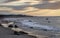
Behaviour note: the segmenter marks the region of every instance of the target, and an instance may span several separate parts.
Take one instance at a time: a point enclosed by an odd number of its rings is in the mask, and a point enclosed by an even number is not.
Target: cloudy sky
[[[54,0],[54,1],[41,1],[41,0],[40,1],[35,1],[35,0],[18,0],[17,2],[16,0],[9,0],[9,2],[7,2],[5,0],[2,0],[0,1],[0,5],[1,7],[0,7],[0,10],[2,15],[2,11],[5,11],[5,12],[3,12],[3,13],[5,13],[5,14],[10,14],[11,13],[11,14],[26,14],[26,15],[32,15],[35,16],[36,15],[36,16],[55,16],[56,14],[58,16],[60,15],[60,1],[59,0]],[[5,3],[1,1],[5,1]],[[9,11],[9,13],[7,11]],[[2,3],[1,2],[2,2]],[[2,10],[2,11],[1,10]]]

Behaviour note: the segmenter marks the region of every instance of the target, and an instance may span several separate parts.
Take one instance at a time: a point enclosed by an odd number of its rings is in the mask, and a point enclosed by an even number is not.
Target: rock
[[[18,26],[16,25],[13,27],[18,28]]]
[[[28,33],[21,31],[20,32],[14,31],[14,35],[19,35],[28,34]]]
[[[7,26],[11,28],[14,26],[12,25]]]

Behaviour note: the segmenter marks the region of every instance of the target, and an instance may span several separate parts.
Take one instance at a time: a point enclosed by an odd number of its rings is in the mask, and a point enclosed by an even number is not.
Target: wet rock
[[[48,18],[45,19],[48,20]]]
[[[20,35],[19,32],[15,31],[14,30],[14,35]]]
[[[36,36],[30,35],[23,35],[26,36],[30,38],[38,38]]]
[[[14,35],[19,35],[28,34],[28,33],[21,31],[20,32],[14,31]]]
[[[16,25],[13,27],[18,28],[18,26]]]
[[[29,20],[29,22],[32,22],[32,20]]]
[[[13,25],[9,25],[8,27],[13,28]]]
[[[23,34],[28,34],[28,33],[21,31],[18,33]]]
[[[33,29],[33,27],[29,27],[32,29]]]
[[[48,23],[51,23],[49,20]]]
[[[0,26],[2,26],[1,23]]]
[[[43,31],[49,31],[47,29],[43,29]]]

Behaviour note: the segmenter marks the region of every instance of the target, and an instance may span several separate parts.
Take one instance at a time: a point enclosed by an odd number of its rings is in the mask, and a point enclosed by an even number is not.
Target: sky
[[[0,8],[1,6],[0,10],[3,9],[1,10],[8,13],[4,13],[7,14],[11,14],[9,13],[14,14],[23,14],[27,15],[40,16],[60,16],[60,1],[58,0],[50,1],[46,1],[42,0],[44,1],[38,0],[40,1],[30,0],[17,0],[19,1],[13,0],[8,1],[10,2],[0,3]],[[7,12],[8,10],[9,12],[10,13]],[[6,0],[1,0],[4,1]],[[4,11],[4,9],[5,9],[5,10]],[[1,13],[2,15],[2,12]]]

